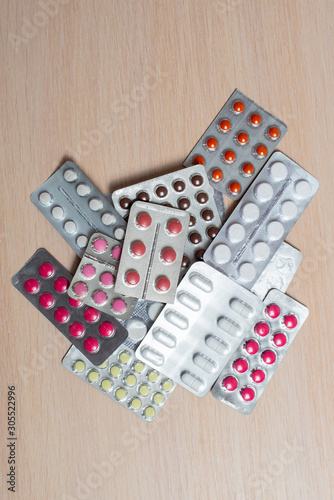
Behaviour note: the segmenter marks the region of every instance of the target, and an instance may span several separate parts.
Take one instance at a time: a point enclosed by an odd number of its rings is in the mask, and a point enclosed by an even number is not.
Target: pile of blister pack
[[[245,414],[251,412],[308,315],[307,308],[285,294],[302,258],[302,253],[283,241],[318,190],[318,181],[288,157],[274,149],[287,130],[287,126],[236,89],[189,155],[180,170],[120,189],[104,196],[72,161],[68,161],[31,195],[31,200],[82,259],[73,277],[47,250],[39,249],[12,279],[13,285],[73,344],[61,362],[66,369],[146,421],[153,421],[178,384],[200,398],[211,390],[212,396]],[[238,202],[226,221],[224,195]]]

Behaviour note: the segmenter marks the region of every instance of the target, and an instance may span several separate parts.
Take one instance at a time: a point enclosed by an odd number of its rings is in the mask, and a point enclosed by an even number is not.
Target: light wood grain
[[[334,497],[333,464],[333,214],[334,208],[333,185],[333,3],[329,0],[279,0],[275,2],[230,0],[157,1],[59,0],[56,14],[43,17],[38,0],[2,0],[0,5],[1,115],[1,299],[1,433],[2,439],[1,498],[34,499],[180,499],[185,500],[330,499]],[[310,316],[252,415],[245,417],[209,396],[201,400],[179,387],[154,424],[147,425],[64,370],[59,362],[70,344],[10,285],[10,278],[39,247],[45,247],[73,272],[78,260],[70,248],[30,202],[29,196],[67,156],[73,158],[103,192],[139,179],[177,168],[236,86],[288,124],[288,131],[279,148],[320,180],[320,190],[287,239],[304,253],[304,260],[288,293],[309,307]],[[17,386],[18,414],[18,476],[16,496],[6,490],[6,389],[11,383]],[[13,34],[23,35],[27,37],[14,49]],[[23,28],[27,20],[41,26],[29,32]],[[27,381],[22,375],[24,368],[30,369]]]

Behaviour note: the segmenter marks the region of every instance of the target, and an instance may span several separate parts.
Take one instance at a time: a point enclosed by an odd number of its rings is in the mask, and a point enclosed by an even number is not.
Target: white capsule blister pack
[[[139,417],[148,422],[153,421],[164,405],[172,393],[176,386],[174,382],[155,370],[136,359],[135,355],[132,349],[125,345],[121,345],[105,362],[98,367],[91,364],[73,345],[62,360],[63,367],[84,381]]]
[[[250,290],[263,300],[269,290],[274,288],[284,292],[286,291],[296,272],[302,260],[302,253],[292,246],[285,242],[283,242],[268,264]]]
[[[197,163],[201,163],[205,166],[209,180],[213,187],[233,199],[239,199],[254,179],[287,130],[287,125],[265,110],[238,90],[235,91],[218,114],[185,160],[184,166],[189,167]]]
[[[282,153],[275,152],[225,223],[214,240],[204,254],[204,261],[230,277],[250,290],[280,246],[315,194],[319,186],[318,181],[297,164]]]
[[[186,269],[193,262],[202,258],[204,251],[218,232],[222,222],[214,197],[214,191],[208,181],[205,169],[202,165],[196,165],[186,170],[184,169],[117,190],[112,193],[113,204],[122,216],[126,217],[132,202],[137,200],[165,205],[187,211],[190,216],[188,234],[182,268]],[[219,200],[220,211],[225,215],[224,205],[221,196]]]
[[[40,187],[31,194],[31,200],[34,204],[78,255],[82,257],[89,238],[95,232],[101,232],[120,241],[124,238],[126,223],[122,217],[80,169],[72,161],[67,161]]]
[[[224,275],[202,262],[198,262],[192,265],[178,287],[175,302],[171,305],[166,305],[143,341],[136,350],[136,354],[139,359],[157,369],[194,394],[201,397],[207,394],[223,368],[233,354],[261,311],[262,307],[262,302],[259,298]]]
[[[94,233],[89,240],[88,244],[83,257],[79,265],[68,290],[68,295],[74,299],[81,300],[86,304],[91,306],[119,319],[127,319],[131,316],[137,301],[136,299],[115,293],[114,289],[118,266],[122,249],[120,242],[101,233]]]
[[[212,389],[212,396],[231,406],[244,414],[248,414],[252,412],[267,385],[287,351],[299,330],[305,321],[309,313],[307,308],[301,304],[280,291],[274,289],[269,292],[264,301],[262,314],[257,318],[256,322],[249,331],[247,336],[222,371]]]
[[[127,296],[166,303],[173,302],[179,278],[185,243],[187,236],[189,221],[189,215],[185,211],[145,202],[137,201],[131,207],[129,218],[116,280],[115,291]]]

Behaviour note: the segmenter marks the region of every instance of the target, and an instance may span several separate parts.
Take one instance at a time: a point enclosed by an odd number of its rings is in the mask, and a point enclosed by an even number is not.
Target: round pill
[[[243,219],[247,222],[252,222],[256,221],[259,217],[260,213],[259,207],[254,203],[249,202],[244,205],[241,209],[241,215]]]
[[[175,261],[176,257],[176,252],[171,248],[168,248],[164,249],[161,255],[162,260],[167,263],[171,263]]]
[[[77,296],[82,297],[86,295],[88,291],[88,288],[86,284],[82,282],[76,282],[73,287],[73,291]]]
[[[64,227],[65,232],[69,234],[73,234],[76,230],[76,224],[74,223],[75,222],[70,220],[65,222]]]
[[[127,391],[123,388],[118,388],[115,393],[115,398],[119,401],[124,400],[127,394]]]
[[[181,266],[182,268],[186,268],[189,264],[189,258],[185,255],[183,255]]]
[[[250,282],[251,281],[255,278],[256,274],[256,270],[253,264],[249,263],[250,262],[246,262],[242,264],[241,264],[238,269],[240,278],[246,282]]]
[[[254,166],[250,163],[246,163],[243,167],[242,169],[244,174],[248,176],[252,175],[254,171]]]
[[[104,272],[100,277],[100,282],[105,286],[110,286],[112,285],[114,281],[114,277],[111,273],[107,272]]]
[[[286,200],[281,204],[280,208],[280,212],[283,218],[290,220],[296,217],[298,210],[298,208],[296,204],[291,200]]]
[[[159,198],[163,198],[167,196],[168,192],[167,188],[164,186],[159,186],[156,190],[156,194]]]
[[[275,363],[276,359],[276,355],[273,351],[269,350],[265,350],[262,354],[261,356],[264,363],[268,364],[272,364]]]
[[[146,384],[142,384],[139,388],[139,392],[141,396],[145,397],[149,394],[150,390],[150,387]]]
[[[178,201],[178,205],[179,209],[183,210],[187,210],[190,206],[190,200],[187,198],[180,198]]]
[[[80,185],[79,183],[76,189],[78,195],[82,197],[85,197],[89,195],[91,191],[90,187],[86,184],[85,183],[81,183]]]
[[[229,247],[227,245],[223,244],[217,244],[213,249],[212,253],[215,261],[220,264],[223,264],[227,262],[231,259],[231,251]]]
[[[105,361],[101,364],[99,366],[100,369],[105,369],[103,368],[107,367],[108,364],[108,360]]]
[[[312,190],[311,186],[309,182],[305,180],[300,180],[296,182],[294,186],[294,191],[297,197],[305,199],[304,198],[310,197]]]
[[[191,227],[195,225],[196,223],[196,218],[194,216],[190,215],[189,223],[189,227]]]
[[[101,387],[104,392],[109,392],[112,386],[112,383],[110,379],[103,379],[101,382]]]
[[[235,224],[230,225],[227,230],[227,236],[230,241],[234,243],[239,242],[243,240],[245,236],[245,230],[243,226],[242,225],[238,223],[233,223]]]
[[[265,374],[263,370],[257,369],[252,372],[251,377],[253,381],[253,382],[257,383],[261,383],[263,382],[265,378]]]
[[[129,374],[128,376],[127,374],[125,381],[128,386],[132,387],[136,384],[137,380],[135,375],[133,374]]]
[[[273,341],[276,347],[283,347],[286,343],[287,340],[285,335],[282,333],[276,333],[273,337]]]
[[[180,181],[176,181],[173,183],[173,187],[176,192],[183,192],[185,189],[185,183],[183,181],[179,180]]]
[[[254,193],[257,199],[261,202],[265,202],[270,200],[273,196],[273,189],[271,185],[269,183],[265,182],[261,182],[256,185],[254,189]]]
[[[249,137],[246,133],[242,132],[238,134],[237,139],[238,143],[242,145],[244,145],[248,143]]]
[[[156,288],[161,292],[167,292],[170,288],[170,282],[168,278],[164,276],[160,277],[156,280]]]
[[[131,202],[130,198],[126,197],[125,197],[121,198],[121,199],[119,203],[122,209],[126,210],[130,208]]]
[[[79,248],[85,248],[87,246],[88,238],[84,235],[79,235],[76,240],[76,243]]]
[[[140,399],[135,397],[136,398],[133,398],[130,402],[130,407],[135,410],[137,410],[141,408],[142,404]]]
[[[202,192],[198,194],[197,193],[196,199],[200,204],[204,204],[208,202],[208,195],[206,193]]]
[[[249,366],[247,361],[244,359],[240,358],[236,360],[235,360],[233,364],[233,367],[235,371],[239,373],[243,373],[247,371]]]
[[[125,230],[123,228],[119,227],[117,227],[114,232],[114,237],[118,240],[123,240],[125,234]]]
[[[84,328],[82,324],[78,322],[73,322],[69,327],[69,331],[70,335],[76,338],[79,338],[83,336],[84,332]]]
[[[207,234],[210,239],[214,239],[217,235],[219,231],[219,230],[216,226],[212,226],[207,230]]]
[[[137,194],[137,199],[141,201],[148,202],[150,200],[149,195],[149,194],[144,191],[141,192]]]
[[[239,101],[235,102],[233,106],[234,112],[238,114],[244,111],[244,105],[242,101]]]
[[[253,340],[248,340],[244,345],[244,347],[246,351],[249,355],[253,355],[257,353],[259,349],[259,345],[257,341]]]
[[[126,309],[127,308],[126,304],[123,299],[117,298],[112,303],[112,309],[117,313],[123,313]]]
[[[273,303],[271,303],[266,307],[266,311],[265,311],[267,316],[273,319],[276,319],[280,314],[281,313],[280,308],[277,304]]]
[[[253,126],[258,126],[261,122],[261,116],[259,114],[255,113],[252,116],[251,114],[250,121]]]
[[[236,377],[230,376],[223,379],[222,383],[222,387],[226,390],[230,392],[234,391],[237,388],[238,384]]]
[[[258,157],[262,158],[266,156],[268,151],[265,145],[259,144],[256,149],[256,153],[258,156]]]
[[[88,377],[89,382],[93,383],[97,381],[99,379],[99,375],[97,371],[95,370],[91,370],[88,374],[87,379]]]
[[[146,247],[144,243],[140,241],[137,241],[132,244],[131,249],[132,254],[138,257],[140,257],[144,255],[146,251]]]
[[[39,273],[41,277],[45,278],[49,278],[53,276],[55,272],[55,268],[52,263],[44,262],[39,268]]]
[[[277,140],[279,138],[280,132],[278,128],[276,127],[271,127],[268,132],[269,137],[273,140]]]
[[[244,401],[248,402],[253,400],[255,396],[255,390],[250,387],[246,387],[241,390],[241,397],[242,397]]]
[[[166,392],[170,392],[173,388],[174,385],[172,381],[173,380],[167,379],[163,381],[161,385],[162,389]]]
[[[254,330],[259,336],[264,337],[268,335],[270,330],[269,326],[267,323],[263,322],[260,322],[255,325]]]
[[[155,393],[153,396],[153,402],[158,406],[162,405],[164,403],[165,399],[163,395],[164,394],[159,393]]]
[[[101,199],[99,198],[92,198],[89,202],[89,208],[93,211],[100,211],[103,207],[103,203]]]
[[[204,165],[205,163],[205,161],[203,157],[201,156],[198,156],[194,157],[193,161],[193,165],[199,164]]]
[[[41,204],[45,205],[45,206],[50,204],[52,200],[51,195],[47,192],[41,192],[39,196],[39,200]]]
[[[105,212],[102,216],[102,218],[101,219],[104,225],[109,226],[115,224],[116,220],[116,218],[114,214],[107,212]]]
[[[51,212],[54,219],[57,220],[62,220],[64,216],[64,210],[59,206],[55,206],[54,208],[53,206],[52,212]]]
[[[230,124],[229,120],[225,119],[221,121],[219,125],[221,130],[224,132],[227,132],[231,127],[231,122]]]
[[[105,251],[107,248],[107,243],[105,239],[100,237],[96,239],[95,239],[93,243],[93,247],[95,251],[100,253]]]
[[[218,144],[217,138],[211,137],[207,139],[206,144],[208,149],[211,150],[215,150],[217,148]]]
[[[164,306],[165,305],[158,302],[153,302],[149,307],[147,312],[149,317],[152,321],[155,321],[159,315],[162,310]]]
[[[52,308],[54,304],[54,300],[52,295],[48,293],[42,293],[39,298],[39,302],[40,306],[46,309]]]
[[[288,174],[288,170],[286,166],[283,162],[275,162],[270,166],[269,173],[269,174],[273,180],[277,182],[280,181],[284,180],[287,176]]]
[[[138,215],[137,220],[138,225],[143,228],[147,228],[151,225],[152,221],[151,216],[147,213],[140,213],[142,214]]]
[[[91,307],[88,307],[84,312],[84,318],[85,318],[87,322],[93,323],[97,322],[100,318],[100,313],[95,309]]]
[[[142,373],[142,371],[143,371],[145,367],[144,363],[143,363],[139,361],[137,361],[136,363],[135,361],[133,368],[136,373]]]
[[[99,327],[99,332],[101,336],[106,337],[110,337],[114,336],[116,329],[115,331],[115,326],[110,322],[106,321],[102,323],[101,323]]]
[[[84,265],[81,271],[83,275],[87,278],[91,278],[95,276],[96,271],[94,266],[90,264],[85,264],[87,265]]]
[[[142,340],[145,336],[148,330],[146,325],[142,320],[138,319],[132,319],[127,323],[126,328],[128,332],[129,338],[137,342],[138,341]]]
[[[115,378],[119,377],[121,373],[121,369],[119,365],[112,365],[110,369],[110,372],[111,376]]]
[[[229,184],[229,189],[231,193],[231,194],[235,194],[235,195],[239,193],[241,189],[241,187],[239,183],[235,181],[234,181]]]
[[[105,292],[101,291],[96,291],[93,295],[93,300],[96,304],[101,305],[105,304],[107,300],[107,296]]]
[[[295,328],[297,326],[298,322],[297,317],[292,314],[290,314],[285,316],[283,321],[286,328],[291,329]]]
[[[84,348],[90,353],[96,353],[99,349],[99,342],[94,338],[90,337],[86,339],[84,343]]]
[[[219,169],[218,168],[213,170],[211,175],[212,179],[212,180],[217,182],[221,180],[223,177],[223,172]]]
[[[74,169],[68,169],[66,170],[65,170],[63,175],[65,180],[68,182],[74,182],[77,178],[77,174]]]
[[[68,297],[69,303],[72,307],[77,308],[81,307],[83,304],[82,300],[77,300],[70,297]]]
[[[130,358],[130,354],[126,351],[122,351],[119,355],[119,359],[123,364],[127,364],[128,363]]]
[[[231,163],[235,160],[236,156],[234,151],[232,150],[226,150],[224,154],[224,158],[227,163]]]
[[[269,245],[265,242],[261,241],[257,242],[253,245],[253,250],[254,256],[258,259],[262,261],[267,260],[270,254],[270,249]]]
[[[182,225],[181,222],[176,219],[172,219],[174,220],[169,221],[167,225],[167,228],[170,233],[174,234],[178,234],[180,233],[182,229]]]
[[[203,259],[204,251],[203,249],[200,249],[196,251],[196,258],[197,260],[201,260]]]
[[[282,238],[284,234],[284,227],[282,223],[278,221],[275,220],[268,223],[266,228],[268,237],[272,240],[276,241]]]
[[[83,361],[79,360],[74,363],[74,370],[79,373],[82,373],[85,369],[85,363]]]
[[[157,371],[155,370],[151,370],[148,374],[148,378],[150,382],[155,383],[158,378],[159,375]]]
[[[212,220],[214,216],[213,211],[209,209],[208,209],[201,211],[201,216],[203,220],[207,221],[207,222]]]
[[[191,180],[192,184],[196,187],[200,187],[203,183],[204,181],[202,176],[198,174],[197,174],[193,176],[192,175]],[[203,163],[204,165],[204,161],[203,159]]]
[[[154,418],[156,414],[156,410],[151,406],[147,406],[144,410],[144,416],[148,419],[152,419]]]
[[[31,279],[33,278],[29,279],[25,282],[24,287],[27,293],[32,294],[36,294],[39,290],[39,282],[35,279]]]
[[[54,315],[55,320],[60,323],[64,323],[68,321],[70,316],[70,315],[66,308],[62,307],[60,307],[55,310]]]
[[[60,277],[56,279],[54,283],[54,288],[58,293],[62,293],[66,291],[67,290],[69,285],[69,281],[65,278],[64,277]]]
[[[193,233],[191,233],[189,237],[190,242],[195,245],[200,243],[202,240],[201,235],[199,233],[195,232]]]
[[[138,284],[140,280],[140,277],[138,272],[134,271],[130,271],[126,274],[125,279],[127,284],[131,286],[134,286]]]

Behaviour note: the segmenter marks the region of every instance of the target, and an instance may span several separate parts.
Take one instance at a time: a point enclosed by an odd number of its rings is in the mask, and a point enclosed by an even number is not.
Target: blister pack
[[[315,194],[319,186],[318,181],[297,164],[282,153],[275,152],[255,180],[236,207],[204,254],[204,261],[222,272],[249,289],[253,286]]]
[[[248,336],[240,346],[223,370],[212,389],[212,395],[221,401],[226,403],[245,415],[252,412],[260,397],[308,315],[308,309],[282,292],[273,289],[268,294],[263,304],[263,312],[249,332]]]
[[[250,290],[263,300],[269,290],[274,288],[284,292],[286,291],[296,272],[302,260],[302,253],[298,250],[287,243],[283,242],[268,264]]]
[[[12,284],[74,345],[95,365],[101,364],[127,338],[127,331],[117,320],[91,307],[84,306],[81,300],[74,300],[66,294],[73,276],[45,249],[39,249],[32,257],[12,278]]]
[[[88,383],[92,386],[135,414],[146,421],[153,421],[164,405],[172,393],[175,388],[176,384],[165,376],[136,359],[133,350],[123,344],[103,363],[98,367],[91,364],[76,348],[72,346],[63,359],[62,364],[69,371]]]
[[[262,309],[262,301],[255,295],[213,268],[202,262],[198,262],[192,265],[178,287],[175,302],[171,305],[166,305],[143,341],[136,350],[136,356],[144,362],[159,370],[179,384],[196,395],[201,397],[206,395],[219,375],[225,365],[242,341]]]
[[[122,216],[126,217],[133,201],[137,200],[165,205],[187,211],[190,216],[188,235],[185,247],[185,253],[182,265],[184,270],[193,262],[202,258],[204,251],[217,233],[222,223],[214,198],[214,191],[208,181],[204,166],[197,165],[188,169],[184,169],[117,190],[112,193],[113,204]],[[223,201],[219,199],[221,211],[225,212]]]
[[[115,286],[115,291],[124,295],[167,303],[173,302],[180,272],[189,222],[189,215],[185,211],[145,202],[137,201],[131,206],[126,233]]]
[[[131,316],[137,301],[136,299],[115,293],[114,289],[118,266],[122,249],[120,242],[101,233],[94,233],[89,240],[86,250],[71,283],[67,294],[74,299],[82,300],[86,304],[94,307],[118,319],[127,319]]]
[[[239,199],[254,179],[287,130],[287,126],[238,90],[235,91],[218,114],[185,160],[184,166],[189,167],[195,164],[204,164],[209,180],[215,189],[225,194],[232,199]]]
[[[31,200],[35,205],[79,256],[81,257],[91,235],[95,232],[100,232],[121,241],[124,237],[126,224],[122,217],[80,169],[72,161],[67,161],[40,187],[31,194]]]

